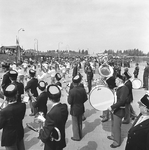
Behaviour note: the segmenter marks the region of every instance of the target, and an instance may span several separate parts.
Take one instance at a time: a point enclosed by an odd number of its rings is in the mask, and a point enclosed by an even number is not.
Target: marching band
[[[4,99],[0,107],[0,129],[3,129],[1,145],[6,147],[9,150],[25,150],[24,141],[24,129],[22,123],[25,116],[26,109],[26,105],[30,105],[31,112],[30,116],[34,117],[36,123],[39,124],[39,129],[36,129],[28,123],[27,127],[39,133],[39,138],[44,144],[44,150],[61,150],[66,147],[65,132],[65,127],[69,113],[67,104],[61,103],[61,96],[64,91],[68,94],[67,101],[70,106],[70,114],[72,118],[72,135],[71,139],[74,141],[79,141],[83,138],[82,131],[82,126],[84,119],[85,108],[84,103],[89,99],[90,103],[94,109],[103,111],[102,120],[103,123],[107,121],[111,118],[111,135],[106,137],[114,142],[109,146],[112,148],[116,148],[120,146],[122,142],[121,137],[121,124],[129,124],[131,119],[133,120],[142,116],[146,116],[144,120],[136,123],[132,127],[129,131],[128,137],[126,145],[126,150],[148,150],[149,146],[147,141],[149,137],[149,124],[148,126],[149,118],[149,94],[147,94],[139,102],[141,112],[139,116],[137,116],[131,104],[133,100],[132,88],[141,88],[142,84],[138,86],[139,79],[137,79],[139,72],[139,68],[137,63],[134,72],[134,78],[129,74],[129,70],[127,67],[122,75],[119,63],[117,64],[110,65],[112,61],[108,61],[107,57],[103,57],[102,60],[87,58],[83,60],[77,58],[75,61],[64,60],[52,62],[45,62],[37,64],[29,64],[26,60],[19,66],[14,63],[11,65],[7,62],[3,62],[1,66],[3,70],[3,76],[1,82],[0,98]],[[146,75],[148,70],[148,63],[144,73],[144,81],[149,80]],[[140,134],[145,140],[140,142],[137,139]],[[94,74],[98,72],[99,78],[95,80]],[[49,101],[52,107],[49,111],[47,104]],[[135,139],[137,142],[135,148],[133,146]],[[148,89],[148,81],[144,86]],[[137,133],[137,137],[134,137],[133,133]],[[66,87],[63,86],[66,81]],[[72,75],[70,74],[72,69]],[[95,86],[92,84],[95,82]],[[141,129],[137,129],[142,126]],[[144,130],[140,131],[144,127]]]

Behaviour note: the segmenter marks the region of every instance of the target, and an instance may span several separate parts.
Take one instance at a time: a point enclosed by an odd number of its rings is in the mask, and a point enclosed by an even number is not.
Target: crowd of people
[[[72,120],[72,135],[71,139],[74,141],[79,141],[83,138],[82,131],[82,124],[85,119],[85,108],[84,103],[88,100],[88,96],[92,90],[94,75],[98,70],[99,66],[103,64],[108,64],[108,61],[104,62],[104,60],[100,61],[96,58],[85,58],[83,59],[78,57],[72,60],[67,59],[51,60],[50,62],[30,63],[28,61],[24,61],[20,66],[15,63],[11,64],[5,62],[1,64],[4,74],[2,78],[0,97],[4,99],[5,108],[1,104],[0,117],[0,129],[3,129],[1,140],[1,146],[5,146],[7,150],[25,150],[24,141],[24,128],[22,124],[26,111],[26,104],[23,98],[27,95],[30,108],[31,111],[30,116],[34,116],[40,127],[38,131],[39,133],[39,138],[44,144],[44,150],[61,150],[66,147],[65,134],[65,125],[67,121],[69,113],[68,105],[70,105],[70,113]],[[102,118],[102,122],[105,122],[111,118],[111,135],[106,138],[114,142],[109,147],[115,148],[120,146],[122,141],[121,138],[121,127],[122,123],[129,124],[131,120],[135,120],[133,125],[129,131],[125,150],[148,150],[149,148],[149,93],[146,93],[139,102],[140,113],[137,117],[132,105],[133,99],[131,76],[128,68],[125,68],[124,72],[121,72],[121,68],[118,63],[112,66],[114,71],[112,75],[108,77],[100,77],[105,83],[106,86],[111,89],[116,96],[116,100],[114,104],[108,107],[103,113]],[[61,103],[61,99],[63,84],[67,79],[66,76],[73,79],[68,91],[67,103]],[[147,91],[148,89],[149,64],[147,62],[147,66],[144,71],[144,87]],[[56,126],[61,136],[60,140],[54,140],[51,136]],[[137,78],[139,73],[139,64],[136,64],[134,71],[134,78]],[[86,89],[83,81],[82,83],[84,77],[83,74],[86,75],[87,88]],[[49,99],[52,108],[48,111],[47,103]],[[41,119],[37,116],[42,116],[42,119]],[[72,70],[72,75],[70,71],[70,70]]]

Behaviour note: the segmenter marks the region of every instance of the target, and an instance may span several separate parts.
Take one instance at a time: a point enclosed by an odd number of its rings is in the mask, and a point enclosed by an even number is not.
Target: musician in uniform
[[[113,91],[116,86],[115,79],[115,77],[113,76],[108,77],[106,80],[106,84],[107,82],[108,88],[109,88]],[[105,110],[104,112],[103,110],[103,115],[99,117],[101,117],[102,118],[102,122],[105,122],[109,120],[109,113],[110,115],[109,110]]]
[[[87,96],[86,92],[84,88],[80,86],[79,85],[81,81],[81,79],[79,75],[76,75],[73,79],[73,86],[74,86],[69,92],[68,98],[67,100],[71,107],[70,109],[70,113],[72,117],[72,123],[73,137],[70,138],[75,141],[80,141],[82,138],[82,115],[83,115],[85,111],[84,104],[87,100]]]
[[[2,68],[4,72],[4,73],[1,85],[3,91],[11,82],[10,78],[9,80],[9,76],[10,64],[5,62],[3,63],[2,64]]]
[[[39,79],[35,78],[36,71],[32,69],[31,70],[30,68],[29,73],[31,79],[27,82],[26,88],[25,86],[25,91],[29,94],[31,91],[31,95],[32,93],[35,98],[38,96],[37,86],[38,88],[38,80]],[[33,107],[31,97],[29,101],[30,103],[31,112],[30,116],[34,116],[36,113],[36,109]]]
[[[121,144],[121,129],[122,119],[125,115],[125,105],[127,97],[129,92],[128,88],[124,85],[124,77],[118,74],[115,82],[116,82],[117,89],[116,94],[117,100],[109,109],[112,113],[111,134],[111,136],[106,137],[111,140],[113,140],[113,142],[110,146],[111,148],[115,148],[120,146]]]
[[[128,133],[128,136],[126,144],[125,150],[149,150],[149,95],[147,94],[145,94],[138,103],[139,103],[140,113],[138,117],[134,122]]]
[[[61,77],[60,73],[56,73],[55,75],[56,83],[55,84],[61,88],[62,88],[62,85],[60,81],[62,77]]]
[[[93,71],[90,65],[90,64],[89,62],[85,68],[85,72],[87,77],[88,88],[88,92],[89,94],[92,88],[93,72]]]
[[[48,97],[52,105],[52,106],[51,110],[47,113],[45,122],[43,123],[43,127],[42,125],[39,133],[39,137],[44,144],[45,144],[44,149],[45,150],[62,150],[65,146],[66,148],[65,133],[65,126],[68,116],[68,108],[66,104],[64,104],[60,103],[61,94],[61,90],[59,89],[57,85],[49,85],[47,88]],[[51,141],[51,134],[55,126],[56,127],[59,129],[61,136],[61,137],[60,141]]]
[[[43,116],[46,117],[47,111],[47,105],[48,95],[46,89],[46,85],[47,85],[44,81],[40,81],[38,85],[38,87],[41,92],[39,96],[34,100],[37,100],[33,102],[33,107],[36,108],[37,108],[37,112],[41,112],[45,115]]]
[[[143,79],[143,86],[147,91],[149,89],[148,85],[149,87],[148,81],[149,83],[149,62],[147,62],[147,66],[144,68]]]
[[[11,83],[13,83],[17,85],[17,91],[18,89],[17,96],[17,102],[21,102],[21,95],[25,94],[24,93],[24,87],[23,83],[19,82],[17,82],[17,79],[18,75],[17,71],[13,70],[10,70],[9,73],[9,77],[11,81]]]
[[[138,78],[139,70],[139,65],[140,64],[136,63],[135,69],[133,73],[134,74],[134,78]]]
[[[24,143],[24,139],[23,141],[24,135],[24,131],[22,121],[24,118],[26,110],[26,106],[25,103],[17,103],[17,85],[13,83],[9,84],[4,90],[4,94],[6,97],[6,101],[8,102],[7,106],[0,111],[0,129],[3,129],[1,142],[1,146],[5,146],[6,148],[6,150],[25,150]]]
[[[132,85],[132,82],[130,80],[131,76],[128,72],[124,72],[124,75],[123,73],[125,82],[124,84],[128,87],[129,91],[129,93],[126,101],[125,108],[125,115],[124,119],[122,123],[125,124],[129,124],[130,122],[130,118],[134,119],[136,116],[136,115],[131,104],[133,101]]]

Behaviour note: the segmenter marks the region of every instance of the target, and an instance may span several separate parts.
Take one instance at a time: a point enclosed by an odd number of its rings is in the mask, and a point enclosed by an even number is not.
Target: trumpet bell
[[[108,77],[112,76],[114,72],[113,68],[109,65],[108,64],[104,64],[100,66],[98,70],[100,75],[103,77]]]

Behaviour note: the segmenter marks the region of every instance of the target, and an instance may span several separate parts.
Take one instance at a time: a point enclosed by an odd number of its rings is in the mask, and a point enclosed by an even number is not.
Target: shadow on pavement
[[[89,133],[93,131],[96,127],[100,125],[101,122],[100,119],[96,119],[96,120],[93,121],[95,122],[90,122],[84,121],[85,128],[84,126],[83,130],[83,136],[84,136]]]
[[[91,116],[92,115],[96,113],[96,110],[95,109],[91,109],[90,111],[90,109],[86,109],[85,112],[85,116],[86,118]]]
[[[88,145],[85,146],[80,149],[81,150],[97,150],[97,143],[94,141],[90,141],[89,140]]]

